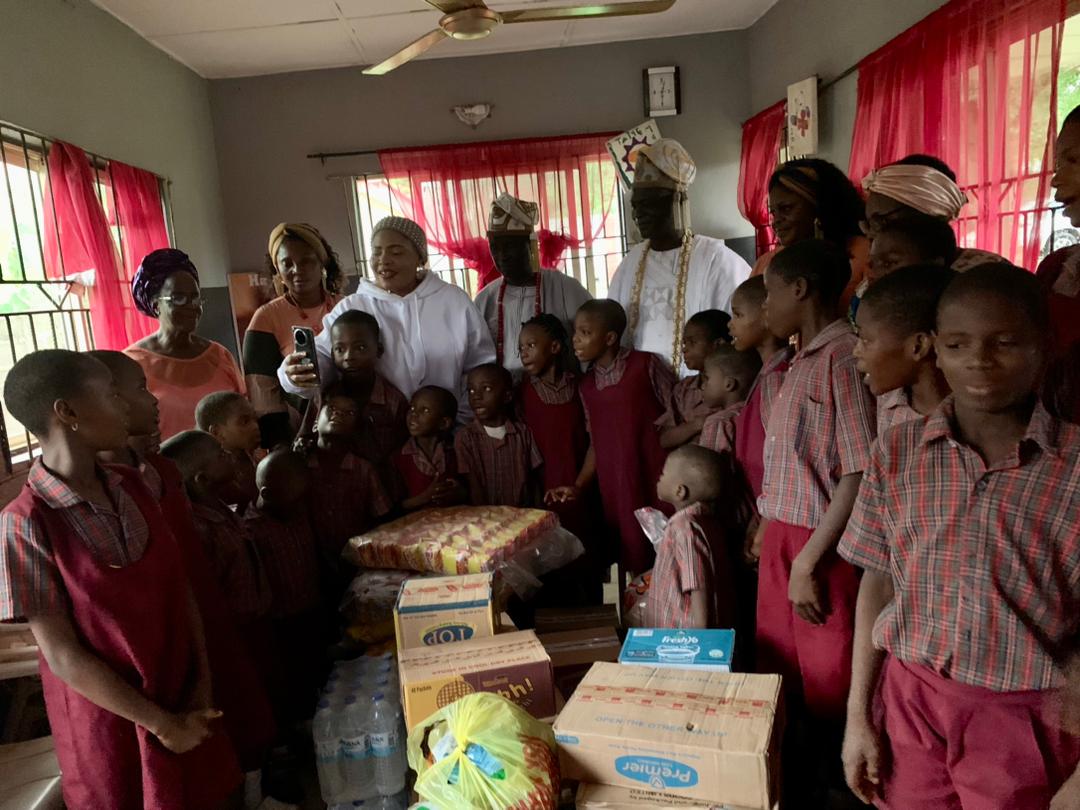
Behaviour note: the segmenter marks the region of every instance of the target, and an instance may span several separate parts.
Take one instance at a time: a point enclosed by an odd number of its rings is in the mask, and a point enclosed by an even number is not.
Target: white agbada
[[[653,352],[670,364],[673,350],[675,307],[675,290],[681,247],[665,251],[650,251],[647,258],[640,300],[639,321],[632,338],[628,333],[624,338],[624,344],[639,350]],[[726,246],[722,240],[699,235],[694,235],[687,276],[684,322],[699,311],[718,309],[730,313],[732,296],[737,286],[750,277],[751,268],[744,259]],[[618,301],[629,313],[635,278],[646,245],[642,243],[632,248],[620,263],[609,289],[609,297]],[[689,370],[682,363],[679,376],[688,376]]]
[[[377,369],[407,397],[425,385],[440,386],[454,393],[459,402],[459,421],[467,421],[471,416],[466,394],[465,375],[472,368],[495,360],[494,344],[481,314],[465,292],[427,272],[415,290],[403,297],[392,294],[363,279],[356,292],[342,299],[324,319],[323,330],[316,340],[320,379],[324,385],[338,378],[331,352],[331,327],[339,315],[348,310],[359,310],[371,313],[379,322],[384,352]],[[314,389],[297,387],[286,376],[283,363],[277,374],[284,391],[304,397],[312,397]]]

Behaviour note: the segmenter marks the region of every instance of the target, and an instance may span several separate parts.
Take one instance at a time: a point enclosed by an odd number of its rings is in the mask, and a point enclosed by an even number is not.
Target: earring
[[[821,222],[819,218],[815,217],[814,222],[814,233],[815,239],[823,239],[823,231]]]
[[[78,424],[79,423],[75,422],[71,424],[71,430],[73,433],[78,431]]]

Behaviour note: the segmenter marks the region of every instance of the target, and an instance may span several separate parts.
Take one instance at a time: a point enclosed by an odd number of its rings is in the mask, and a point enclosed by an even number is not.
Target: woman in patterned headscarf
[[[422,386],[434,385],[447,389],[459,399],[461,420],[470,417],[463,378],[471,368],[495,360],[494,344],[483,317],[464,291],[445,282],[427,269],[427,240],[419,224],[402,217],[386,217],[373,227],[370,258],[374,281],[361,280],[356,292],[342,299],[323,320],[323,332],[317,337],[318,374],[306,363],[303,354],[289,353],[278,370],[278,379],[285,392],[306,398],[312,396],[320,383],[324,386],[338,377],[331,354],[330,328],[341,313],[355,309],[370,313],[378,320],[383,351],[377,370],[408,398]]]
[[[284,393],[277,378],[277,370],[285,356],[293,351],[292,326],[308,326],[318,335],[322,331],[323,319],[341,299],[339,292],[344,279],[336,254],[329,243],[314,226],[303,223],[283,223],[277,225],[269,235],[265,265],[281,295],[256,310],[244,336],[243,357],[247,383],[259,421],[264,447],[270,448],[290,440],[293,434],[291,413],[298,415],[299,402]]]
[[[246,394],[244,381],[235,359],[225,346],[195,334],[202,314],[202,303],[197,270],[187,255],[179,250],[169,248],[153,251],[144,258],[132,282],[132,294],[137,310],[159,321],[159,330],[125,349],[125,353],[141,365],[147,380],[147,387],[159,400],[159,430],[162,440],[195,427],[195,408],[202,397],[218,390]]]

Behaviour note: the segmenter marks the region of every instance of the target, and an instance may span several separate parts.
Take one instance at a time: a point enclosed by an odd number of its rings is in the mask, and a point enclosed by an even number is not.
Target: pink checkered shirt
[[[218,507],[192,502],[192,511],[195,525],[200,535],[205,553],[216,578],[234,613],[240,621],[248,621],[266,614],[270,608],[271,594],[263,564],[245,522],[223,503]]]
[[[843,475],[861,472],[867,464],[871,444],[875,436],[876,411],[874,398],[864,384],[852,354],[855,338],[847,321],[841,319],[830,324],[793,358],[780,390],[776,395],[766,429],[765,472],[759,511],[764,518],[811,529],[819,525],[827,509],[836,485]]]
[[[924,421],[911,421],[888,430],[875,445],[849,524],[838,548],[841,555],[857,566],[892,576],[896,598],[879,616],[874,629],[874,644],[904,661],[926,667],[952,680],[997,691],[1045,689],[1061,684],[1060,660],[1077,649],[1080,611],[1080,427],[1053,418],[1041,404],[1036,406],[1025,435],[1011,455],[990,469],[977,452],[955,437],[950,399]]]
[[[358,455],[377,466],[386,462],[402,445],[409,437],[406,425],[406,419],[409,403],[401,392],[381,375],[377,374],[370,396],[359,417],[356,444]]]
[[[667,403],[665,413],[654,423],[661,428],[674,427],[695,419],[707,417],[715,411],[705,404],[700,375],[696,375],[679,380],[673,387]]]
[[[736,418],[743,408],[746,402],[740,402],[730,407],[713,413],[706,419],[697,443],[702,446],[720,453],[735,454]]]
[[[350,538],[366,532],[391,510],[392,503],[381,480],[372,464],[356,455],[348,452],[340,459],[316,448],[307,459],[311,475],[309,493],[313,529],[322,554],[329,564],[337,565],[343,547]]]
[[[656,549],[656,558],[648,593],[645,620],[647,626],[662,628],[681,628],[689,624],[691,608],[691,594],[699,589],[706,592],[708,607],[708,627],[714,627],[717,619],[716,566],[722,563],[723,537],[709,507],[699,502],[677,512],[672,516]]]
[[[253,507],[244,518],[248,529],[263,563],[272,596],[270,613],[271,617],[288,617],[312,611],[320,606],[320,581],[317,545],[306,511],[285,522]]]
[[[529,428],[523,423],[512,420],[506,422],[506,435],[501,441],[488,436],[482,424],[475,420],[457,432],[455,439],[455,448],[459,473],[476,477],[484,491],[485,503],[481,505],[527,507],[536,506],[531,486],[536,479],[533,474],[544,462]]]
[[[789,346],[777,352],[764,364],[749,391],[747,399],[752,395],[757,387],[761,389],[761,403],[762,427],[767,427],[771,412],[772,405],[781,389],[795,351],[793,347]]]
[[[904,388],[898,388],[877,397],[877,434],[882,435],[888,428],[910,421],[923,419],[923,415],[912,407],[909,394]]]

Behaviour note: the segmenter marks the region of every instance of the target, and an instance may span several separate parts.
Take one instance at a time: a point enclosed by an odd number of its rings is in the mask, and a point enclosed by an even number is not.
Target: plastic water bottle
[[[336,798],[351,801],[370,798],[376,794],[375,777],[371,753],[371,743],[368,732],[371,722],[369,705],[358,701],[355,696],[350,696],[345,699],[339,729],[343,776],[343,791]]]
[[[375,766],[375,782],[378,793],[383,796],[394,796],[404,790],[407,764],[404,745],[405,731],[400,707],[394,702],[387,700],[384,693],[374,693],[371,702],[372,707],[370,727],[371,731],[372,750]]]
[[[313,740],[315,749],[317,770],[322,798],[328,803],[336,801],[341,794],[344,786],[340,742],[337,718],[328,701],[323,700],[319,703],[313,722]]]
[[[379,798],[378,810],[408,810],[410,795],[408,791],[402,791],[401,793],[393,796],[384,796]]]

